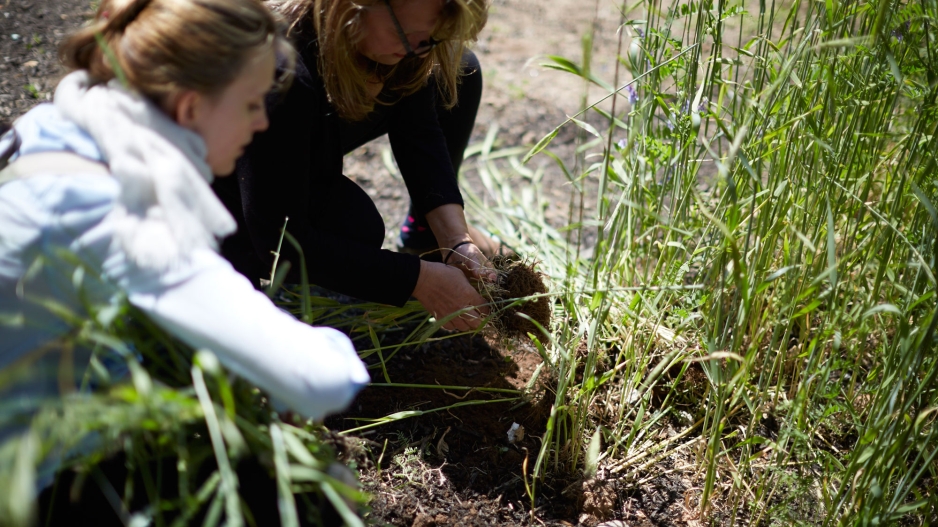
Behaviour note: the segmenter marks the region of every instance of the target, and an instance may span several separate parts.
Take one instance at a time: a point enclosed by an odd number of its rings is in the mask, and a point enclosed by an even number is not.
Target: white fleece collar
[[[166,269],[186,257],[194,248],[207,247],[217,251],[217,240],[235,231],[237,224],[209,186],[214,177],[206,161],[206,144],[199,135],[178,125],[148,99],[125,88],[115,79],[106,85],[92,85],[87,71],[76,71],[65,77],[56,89],[54,103],[65,116],[87,132],[96,142],[111,173],[121,184],[120,202],[113,213],[118,216],[117,241],[133,263],[144,268]]]

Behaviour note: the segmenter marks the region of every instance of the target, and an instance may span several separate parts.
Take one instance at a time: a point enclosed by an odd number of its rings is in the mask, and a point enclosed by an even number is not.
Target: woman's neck
[[[366,88],[369,95],[372,99],[377,99],[382,90],[384,86],[383,82],[376,80],[368,80],[367,83]]]

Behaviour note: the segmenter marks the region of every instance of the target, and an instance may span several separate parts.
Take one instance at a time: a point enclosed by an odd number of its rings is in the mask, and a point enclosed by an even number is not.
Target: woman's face
[[[266,129],[269,125],[264,102],[266,94],[271,90],[274,80],[276,64],[274,51],[268,47],[248,60],[238,77],[219,94],[211,97],[190,94],[189,107],[177,110],[177,123],[199,134],[207,145],[207,162],[215,175],[222,176],[230,175],[234,170],[236,161],[244,152],[245,147],[251,142],[255,133]]]
[[[365,10],[362,19],[363,38],[359,45],[359,51],[370,60],[385,65],[394,65],[404,58],[407,53],[384,0],[377,0],[375,4]],[[391,0],[391,6],[413,50],[417,48],[420,42],[429,40],[432,31],[435,27],[443,6],[444,0]]]

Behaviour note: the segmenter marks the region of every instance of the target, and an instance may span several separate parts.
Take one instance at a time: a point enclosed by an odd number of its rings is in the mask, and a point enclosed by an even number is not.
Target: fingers
[[[443,328],[451,331],[464,332],[472,331],[478,328],[480,323],[474,323],[470,320],[463,317],[466,315],[461,315],[452,319],[442,326]]]
[[[492,283],[496,282],[497,278],[497,272],[489,266],[484,267],[480,267],[476,269],[472,270],[473,279],[487,282]]]
[[[494,282],[497,278],[497,274],[492,266],[481,250],[474,243],[470,243],[459,247],[455,250],[449,259],[448,264],[452,266],[460,268],[469,280],[478,280],[490,282]]]
[[[479,328],[490,311],[482,297],[460,270],[453,266],[421,261],[421,269],[414,295],[433,316],[439,320],[445,320],[443,328],[455,331],[471,331]],[[448,320],[445,319],[453,314],[457,314]]]
[[[478,308],[469,310],[450,320],[442,326],[445,329],[452,331],[472,331],[478,329],[484,321],[484,315],[479,312]]]
[[[491,264],[482,255],[482,261],[472,261],[467,265],[464,266],[464,272],[470,280],[476,280],[490,282],[494,282],[498,276]]]
[[[441,320],[451,315],[459,313],[441,326],[445,329],[453,331],[472,331],[481,327],[490,311],[488,307],[484,305],[485,301],[479,296],[470,302],[472,303],[461,307],[452,307],[449,312],[437,313],[433,313],[435,318]]]
[[[478,329],[484,322],[486,317],[490,312],[488,306],[485,306],[485,300],[472,289],[472,298],[467,299],[463,297],[461,304],[455,304],[445,307],[442,313],[434,313],[434,317],[440,320],[454,314],[458,314],[446,322],[443,326],[446,329],[456,331],[470,331]]]

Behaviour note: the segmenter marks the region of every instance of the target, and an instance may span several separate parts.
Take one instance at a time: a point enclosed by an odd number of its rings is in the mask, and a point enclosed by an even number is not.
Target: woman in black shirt
[[[287,230],[300,241],[311,282],[361,299],[400,305],[413,295],[438,319],[467,307],[485,304],[468,280],[492,280],[495,276],[481,250],[469,234],[456,175],[473,126],[482,86],[478,62],[465,46],[476,39],[487,18],[487,0],[289,0],[277,7],[290,24],[290,36],[299,53],[293,84],[286,94],[269,98],[270,128],[257,136],[237,165],[237,177],[219,181],[215,189],[239,222],[238,234],[225,241],[222,253],[257,285],[260,278],[268,276],[285,217],[289,217]],[[411,198],[411,209],[402,230],[402,243],[414,252],[439,248],[443,263],[423,260],[414,255],[381,250],[385,226],[373,202],[362,189],[342,174],[342,155],[386,132]],[[477,328],[488,309],[479,307],[447,323],[447,329],[465,330]],[[285,242],[280,259],[291,261],[295,280],[300,258]]]

